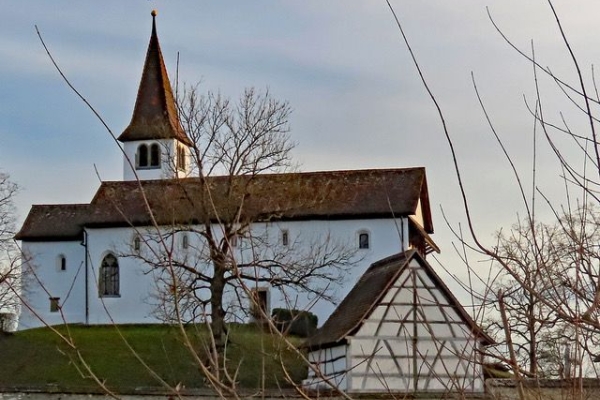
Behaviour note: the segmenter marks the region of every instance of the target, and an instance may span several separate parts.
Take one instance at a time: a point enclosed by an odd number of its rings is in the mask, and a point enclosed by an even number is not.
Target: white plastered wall
[[[19,329],[24,329],[41,326],[44,322],[51,325],[63,323],[64,321],[73,322],[85,322],[85,277],[84,248],[79,241],[62,241],[60,242],[22,242],[23,258],[22,273],[27,281],[27,285],[22,294],[23,300],[19,325]],[[58,298],[63,312],[50,312],[50,298]],[[64,256],[66,260],[65,270],[61,270],[59,256]]]
[[[137,230],[126,228],[87,229],[88,259],[88,292],[89,324],[116,323],[154,323],[163,321],[154,314],[158,302],[153,296],[157,292],[155,276],[139,258],[122,256],[133,254],[132,245]],[[332,284],[337,298],[342,299],[369,265],[375,261],[406,249],[407,243],[401,243],[398,233],[400,222],[390,219],[366,219],[362,220],[318,221],[295,221],[253,224],[252,230],[258,235],[267,238],[270,243],[279,243],[282,230],[288,231],[289,246],[307,252],[312,244],[328,240],[354,250],[358,262],[343,275],[344,279]],[[61,313],[50,312],[50,297],[60,297],[65,321],[72,323],[85,323],[85,247],[78,241],[68,242],[23,242],[23,249],[32,255],[32,263],[38,276],[49,293],[44,292],[39,284],[28,297],[28,301],[46,322],[52,324],[63,323]],[[319,324],[323,323],[333,310],[335,305],[318,299],[316,295],[292,291],[283,292],[270,290],[271,309],[278,307],[303,309],[308,307],[319,317]],[[97,284],[99,270],[103,257],[110,252],[118,256],[120,275],[120,297],[99,297]],[[187,251],[181,247],[183,232],[178,232],[166,242],[173,246],[175,257],[196,257],[195,249],[201,247],[198,235],[188,233],[189,246]],[[41,321],[26,311],[19,329],[24,329],[42,325]],[[358,249],[358,231],[368,231],[370,235],[370,249]],[[237,252],[240,262],[248,261],[250,253],[258,249],[245,249],[243,238]],[[67,271],[58,271],[55,259],[62,253],[67,257]],[[137,228],[138,233],[146,236],[146,230],[153,232],[151,228]]]

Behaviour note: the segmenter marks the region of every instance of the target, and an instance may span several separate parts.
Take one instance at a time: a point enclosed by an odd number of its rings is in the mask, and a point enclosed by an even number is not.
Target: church
[[[24,257],[23,272],[28,277],[18,329],[65,323],[101,324],[114,323],[157,323],[179,319],[198,321],[211,319],[211,294],[207,284],[216,280],[211,271],[211,251],[219,250],[233,265],[221,277],[224,282],[222,307],[229,320],[243,322],[256,317],[256,310],[249,298],[257,297],[264,316],[273,308],[309,309],[323,321],[333,312],[334,304],[326,299],[341,299],[348,292],[347,285],[353,283],[374,261],[405,250],[416,249],[424,256],[431,251],[440,251],[429,235],[433,232],[425,168],[415,168],[278,173],[232,176],[195,176],[192,153],[198,149],[182,126],[160,47],[153,13],[152,30],[131,122],[118,137],[123,149],[123,181],[102,182],[89,204],[33,205],[16,238],[20,240]]]
[[[372,262],[396,253],[416,248],[423,256],[439,249],[429,235],[433,233],[425,168],[410,168],[255,174],[251,176],[194,176],[192,153],[196,145],[183,129],[160,48],[154,12],[152,30],[131,122],[118,137],[123,149],[123,181],[103,182],[89,204],[33,205],[16,238],[21,244],[24,257],[23,272],[30,271],[19,322],[19,329],[64,323],[102,324],[111,323],[157,323],[174,320],[176,314],[187,321],[208,320],[211,312],[206,283],[215,280],[210,271],[209,241],[236,265],[226,272],[222,307],[232,321],[246,321],[256,317],[250,298],[257,297],[264,316],[274,308],[308,309],[324,321],[335,308],[330,299],[341,299]],[[289,283],[296,283],[295,288],[286,291]]]

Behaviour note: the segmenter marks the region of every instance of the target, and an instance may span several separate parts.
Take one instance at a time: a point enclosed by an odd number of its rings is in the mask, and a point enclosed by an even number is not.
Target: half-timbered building
[[[308,349],[308,355],[311,365],[304,387],[308,390],[341,390],[349,392],[451,392],[473,393],[482,392],[484,388],[481,347],[492,343],[492,339],[480,329],[428,263],[418,251],[413,249],[383,259],[372,264],[321,328],[302,346]]]

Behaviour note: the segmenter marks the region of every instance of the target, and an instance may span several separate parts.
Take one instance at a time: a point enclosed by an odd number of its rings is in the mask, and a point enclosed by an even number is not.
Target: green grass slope
[[[112,390],[118,391],[160,387],[160,383],[137,358],[122,338],[118,331],[146,364],[170,385],[182,385],[186,388],[205,388],[206,384],[203,375],[183,341],[181,333],[177,327],[164,325],[128,325],[115,327],[111,326],[72,326],[58,328],[61,333],[71,338],[81,356],[99,378]],[[41,387],[54,386],[66,389],[78,389],[97,386],[89,377],[76,351],[71,348],[56,334],[49,329],[45,328],[18,332],[12,335],[0,335],[0,387]],[[233,372],[237,370],[236,381],[239,387],[248,389],[290,387],[282,368],[282,363],[294,381],[299,383],[306,375],[306,368],[293,350],[287,348],[283,340],[276,335],[264,333],[255,326],[235,325],[230,327],[229,341],[226,351],[228,370]],[[200,358],[206,358],[204,349],[209,337],[205,328],[193,326],[186,329]],[[295,344],[299,344],[301,339],[289,338]]]

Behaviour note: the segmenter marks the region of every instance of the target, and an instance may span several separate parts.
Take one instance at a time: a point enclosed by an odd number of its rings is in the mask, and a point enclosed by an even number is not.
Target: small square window
[[[60,300],[61,299],[57,297],[53,297],[49,299],[50,301],[50,312],[58,312],[60,308],[60,303],[59,305]]]

